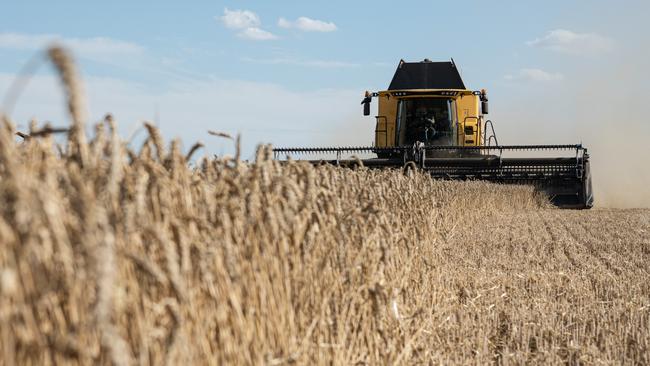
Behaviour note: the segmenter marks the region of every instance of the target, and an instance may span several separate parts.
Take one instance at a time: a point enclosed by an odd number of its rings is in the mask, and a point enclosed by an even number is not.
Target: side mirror
[[[372,97],[371,96],[367,96],[362,100],[361,104],[363,105],[363,115],[365,116],[369,116],[370,114],[370,105]]]
[[[481,106],[482,114],[487,114],[489,113],[488,102],[487,100],[483,100],[482,102],[481,100]]]
[[[480,93],[481,108],[482,114],[489,114],[488,101],[487,93],[485,89],[482,89]]]

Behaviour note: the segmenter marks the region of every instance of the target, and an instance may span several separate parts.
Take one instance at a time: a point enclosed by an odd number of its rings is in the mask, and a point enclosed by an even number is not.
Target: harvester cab
[[[486,119],[488,112],[488,99],[486,89],[476,90],[467,89],[454,62],[434,62],[427,59],[420,62],[406,62],[401,60],[387,90],[367,93],[362,101],[364,115],[369,117],[372,100],[376,98],[378,103],[373,146],[363,147],[332,147],[274,148],[276,158],[306,154],[330,156],[307,160],[315,164],[328,163],[347,166],[362,164],[369,168],[405,168],[418,167],[437,179],[482,180],[507,184],[531,184],[548,195],[550,201],[558,206],[566,208],[590,208],[593,204],[588,151],[580,145],[499,145],[492,122]],[[534,157],[521,157],[521,151],[537,151],[541,155]],[[356,154],[372,153],[376,156],[366,159],[359,159]],[[355,154],[354,159],[348,154]]]
[[[409,145],[420,142],[427,146],[481,146],[484,117],[488,111],[488,102],[486,90],[473,91],[466,88],[453,60],[449,62],[432,62],[427,59],[421,62],[408,63],[401,60],[390,84],[388,90],[377,92],[367,92],[362,102],[365,116],[370,115],[370,104],[373,97],[378,99],[378,112],[375,131],[374,146],[380,148]],[[382,149],[377,149],[380,157],[386,155]]]

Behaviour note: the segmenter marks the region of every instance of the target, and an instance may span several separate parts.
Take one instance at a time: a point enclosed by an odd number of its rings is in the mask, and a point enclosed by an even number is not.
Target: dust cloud
[[[647,114],[650,79],[646,69],[650,59],[647,51],[620,48],[614,54],[604,55],[598,60],[583,58],[583,64],[572,67],[565,64],[564,79],[559,83],[512,86],[497,89],[491,99],[493,116],[500,144],[568,144],[581,143],[589,150],[596,207],[619,208],[650,208],[650,120]]]
[[[648,96],[648,77],[638,64],[613,66],[614,72],[590,83],[586,83],[584,90],[578,93],[577,101],[581,116],[578,123],[586,133],[585,142],[590,151],[594,186],[598,206],[615,208],[650,207],[650,121],[647,114]]]
[[[650,120],[647,113],[649,99],[650,77],[647,72],[647,66],[650,62],[650,54],[644,50],[619,49],[617,53],[611,56],[598,67],[590,68],[582,75],[577,75],[577,83],[568,90],[574,97],[576,107],[575,120],[591,156],[594,189],[597,207],[625,208],[650,208]]]

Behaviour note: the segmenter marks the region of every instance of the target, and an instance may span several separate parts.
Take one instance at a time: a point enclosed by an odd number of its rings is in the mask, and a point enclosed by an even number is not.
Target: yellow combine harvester
[[[379,101],[374,146],[364,147],[334,147],[274,148],[276,158],[307,154],[319,154],[331,156],[308,160],[315,164],[328,163],[346,166],[354,166],[360,163],[369,168],[387,168],[422,169],[437,179],[485,180],[497,183],[518,184],[532,184],[547,194],[553,203],[563,208],[590,208],[593,204],[589,158],[586,148],[578,145],[499,145],[492,122],[486,119],[488,112],[488,100],[486,90],[474,91],[466,88],[454,62],[434,62],[427,59],[421,62],[400,62],[388,89],[384,91],[368,92],[362,102],[365,116],[370,115],[370,105],[373,98]],[[539,157],[521,157],[520,151],[539,151]],[[376,155],[367,159],[359,159],[348,155],[365,153]]]

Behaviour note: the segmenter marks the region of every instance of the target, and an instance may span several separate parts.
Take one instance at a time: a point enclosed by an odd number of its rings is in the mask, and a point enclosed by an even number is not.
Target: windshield
[[[442,145],[444,146],[455,145],[455,130],[453,127],[453,101],[450,99],[438,98],[414,98],[399,100],[397,122],[397,141],[400,146],[411,145],[417,141],[425,143],[427,145]]]

